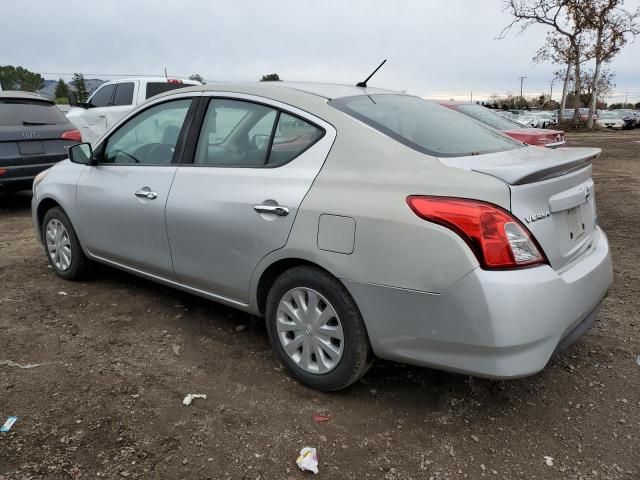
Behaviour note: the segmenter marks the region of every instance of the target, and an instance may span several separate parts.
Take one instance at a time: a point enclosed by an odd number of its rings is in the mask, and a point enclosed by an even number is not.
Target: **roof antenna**
[[[367,83],[380,68],[386,63],[387,59],[384,59],[378,67],[362,82],[357,83],[356,86],[359,87],[363,88],[367,88]]]

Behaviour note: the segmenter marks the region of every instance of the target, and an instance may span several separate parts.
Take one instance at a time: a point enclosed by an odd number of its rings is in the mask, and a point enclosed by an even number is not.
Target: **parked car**
[[[601,153],[595,148],[551,149],[528,147],[467,116],[418,97],[378,89],[307,83],[266,82],[257,84],[202,86],[159,95],[129,114],[92,147],[88,142],[71,147],[69,159],[36,178],[32,209],[35,228],[54,273],[65,279],[77,279],[98,261],[265,318],[271,345],[294,377],[312,388],[330,391],[348,387],[365,373],[375,357],[495,378],[512,378],[539,372],[554,352],[576,340],[590,326],[613,279],[607,238],[596,222],[592,161]]]
[[[534,128],[527,128],[496,113],[492,110],[480,105],[469,102],[442,101],[440,104],[469,116],[483,123],[501,131],[505,134],[517,140],[529,145],[550,147],[555,148],[566,145],[564,131],[554,130],[546,130]]]
[[[168,91],[189,86],[200,85],[200,82],[184,79],[157,77],[144,77],[114,80],[103,84],[90,96],[86,103],[78,103],[75,92],[70,92],[70,103],[73,108],[68,112],[67,117],[81,130],[84,140],[93,144],[110,128],[118,122],[126,113],[155,95]]]
[[[67,147],[82,141],[80,133],[55,106],[53,102],[36,94],[16,91],[2,91],[0,95],[0,193],[5,192],[31,189],[34,177],[39,173],[67,157]]]
[[[602,111],[597,122],[598,126],[615,129],[635,129],[636,121],[635,117],[627,112],[620,110]]]
[[[535,115],[529,114],[516,115],[515,122],[524,127],[535,128],[542,128],[542,123],[539,118]]]
[[[547,128],[553,125],[557,124],[557,114],[554,118],[554,112],[546,111],[540,111],[535,114],[539,120],[539,128]]]

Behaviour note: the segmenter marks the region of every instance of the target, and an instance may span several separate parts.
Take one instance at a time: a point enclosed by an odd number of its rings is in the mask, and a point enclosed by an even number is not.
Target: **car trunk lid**
[[[530,147],[487,155],[440,159],[445,164],[494,176],[508,184],[511,191],[511,211],[530,231],[542,248],[554,269],[561,269],[582,254],[591,244],[597,223],[591,162],[600,155],[600,150],[592,148],[562,148],[553,150]]]

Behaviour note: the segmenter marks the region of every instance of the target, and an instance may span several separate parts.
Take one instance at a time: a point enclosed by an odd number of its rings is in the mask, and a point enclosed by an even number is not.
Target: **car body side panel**
[[[263,271],[278,259],[299,258],[318,264],[340,279],[435,293],[444,291],[478,266],[477,260],[464,241],[450,230],[418,218],[405,202],[408,195],[439,195],[481,199],[508,208],[510,191],[505,183],[492,177],[445,166],[436,158],[417,152],[346,116],[332,119],[339,133],[327,161],[301,206],[286,246],[263,259],[256,270],[252,284],[252,308],[257,311],[257,284]],[[317,236],[320,218],[324,214],[352,217],[355,222],[355,239],[353,251],[350,255],[323,250],[318,247]]]

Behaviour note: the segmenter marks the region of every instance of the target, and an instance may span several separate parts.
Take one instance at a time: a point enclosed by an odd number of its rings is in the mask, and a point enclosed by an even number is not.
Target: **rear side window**
[[[187,86],[181,82],[148,82],[146,88],[146,100],[156,95],[173,90],[181,88],[185,88]]]
[[[277,167],[289,162],[306,150],[324,135],[324,131],[304,120],[271,107],[246,101],[223,99],[213,99],[209,104],[198,142],[194,160],[194,164],[224,167]]]
[[[132,82],[126,82],[117,84],[115,94],[112,105],[117,106],[121,106],[130,105],[133,103],[134,83]]]
[[[98,89],[91,98],[88,103],[92,107],[104,107],[110,105],[113,95],[116,86],[112,84],[104,86]]]
[[[62,112],[54,105],[48,102],[34,100],[4,98],[0,100],[0,126],[18,126],[41,125],[66,124],[69,122]]]
[[[418,97],[406,95],[381,94],[379,95],[363,95],[341,98],[328,102],[334,107],[376,129],[399,142],[420,152],[435,156],[449,157],[475,155],[510,150],[522,147],[521,143],[515,141],[488,126],[484,125],[469,117],[445,107]]]

